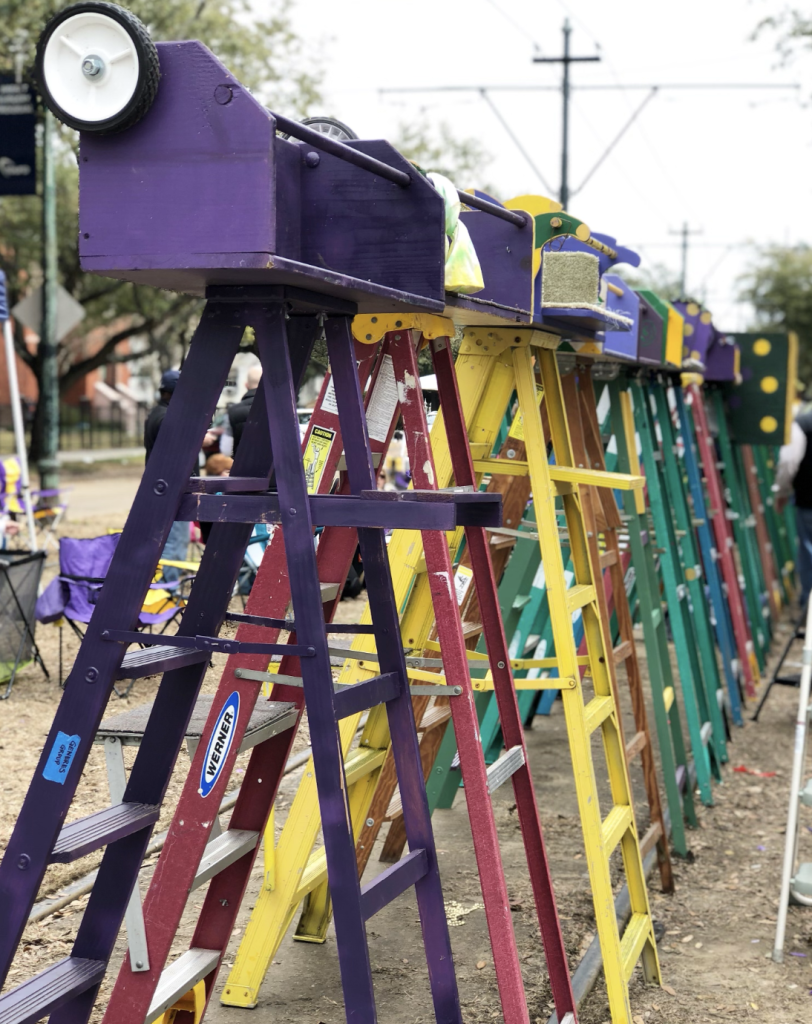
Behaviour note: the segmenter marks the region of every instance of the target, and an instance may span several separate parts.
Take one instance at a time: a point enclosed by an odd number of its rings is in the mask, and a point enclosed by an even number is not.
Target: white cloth
[[[780,447],[779,458],[773,489],[779,496],[788,498],[792,494],[793,482],[806,453],[807,443],[807,436],[797,422],[793,420],[791,427],[791,433],[789,443]]]

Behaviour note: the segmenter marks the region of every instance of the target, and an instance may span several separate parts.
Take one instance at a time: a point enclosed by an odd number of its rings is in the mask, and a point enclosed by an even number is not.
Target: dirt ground
[[[653,913],[666,929],[659,946],[664,988],[646,987],[639,966],[630,985],[634,1022],[670,1022],[760,1021],[766,1024],[807,1024],[812,1018],[812,909],[791,907],[784,965],[771,962],[781,871],[797,690],[776,687],[759,721],[734,730],[722,784],[714,787],[714,806],[699,809],[700,827],[690,833],[691,858],[675,861],[676,893],[667,896],[658,891],[656,868],[649,883]],[[571,969],[576,967],[595,931],[563,714],[558,703],[549,718],[537,717],[528,745]],[[501,1014],[463,791],[452,809],[435,813],[434,824],[446,901],[452,912],[452,941],[465,1020],[474,1024],[497,1020]],[[234,1024],[251,1019],[339,1024],[344,1018],[333,929],[324,945],[300,944],[286,936],[261,990],[256,1018],[213,999],[205,1019],[213,1024]],[[5,846],[56,707],[57,629],[43,626],[36,633],[54,680],[49,684],[33,665],[20,674],[10,700],[0,705],[0,849]],[[370,920],[368,931],[380,1019],[395,1024],[422,1024],[433,1019],[414,897],[408,893]],[[546,1023],[552,1004],[511,789],[506,785],[493,796],[532,1022]],[[8,982],[15,984],[68,953],[86,897],[28,928]],[[108,496],[101,515],[92,512],[79,517],[80,501],[63,531],[73,536],[91,536],[122,524],[134,477],[123,474],[91,488]],[[80,816],[109,802],[102,749],[93,749],[70,817]],[[98,856],[50,869],[40,896],[62,894],[69,883],[92,869]],[[581,1024],[599,1024],[610,1019],[602,979],[579,1010]],[[259,858],[225,963],[231,964],[262,878]],[[158,679],[138,680],[128,700],[112,698],[108,714],[154,699]],[[156,832],[166,827],[189,760],[181,755]],[[277,828],[282,826],[302,770],[284,778],[277,804]],[[187,948],[196,912],[202,902],[203,889],[191,900],[174,948],[177,953]],[[637,763],[632,766],[639,830],[649,823]],[[801,808],[802,859],[812,860],[812,814]],[[127,947],[121,936],[102,992],[101,1007]],[[607,800],[604,761],[596,742],[594,753],[602,799]],[[358,620],[363,598],[341,606],[343,621]],[[78,644],[65,633],[65,661],[68,666]],[[221,659],[218,655],[203,689],[214,688]],[[366,878],[383,868],[374,852]],[[621,885],[619,854],[614,854],[613,875]],[[295,751],[307,746],[306,726],[297,739]],[[732,770],[737,766],[776,775],[762,776]],[[149,864],[140,875],[145,891],[152,868]],[[623,678],[624,720],[631,723]],[[232,783],[237,786],[244,763],[241,757]],[[777,649],[790,626],[783,624],[775,645]],[[227,968],[221,972],[217,993],[226,982]],[[87,482],[76,481],[77,499]],[[637,646],[645,670],[643,644]]]

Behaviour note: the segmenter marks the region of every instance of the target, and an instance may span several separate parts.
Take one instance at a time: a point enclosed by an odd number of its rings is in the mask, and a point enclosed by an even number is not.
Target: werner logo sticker
[[[200,794],[204,798],[208,796],[217,781],[231,746],[238,717],[240,700],[239,693],[235,691],[228,698],[223,706],[216,723],[205,754],[201,775]]]
[[[64,784],[72,764],[80,743],[80,735],[70,735],[59,731],[43,771],[43,777],[47,780],[60,784]]]

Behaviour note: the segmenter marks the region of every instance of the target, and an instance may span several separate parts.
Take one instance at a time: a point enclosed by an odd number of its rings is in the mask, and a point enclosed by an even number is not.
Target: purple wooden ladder
[[[388,528],[449,530],[472,520],[498,526],[501,505],[490,496],[411,493],[379,501],[350,329],[351,304],[339,299],[271,286],[247,297],[245,288],[220,289],[206,307],[183,372],[133,506],[0,869],[0,979],[5,979],[48,862],[72,860],[106,846],[99,874],[70,956],[0,997],[0,1024],[33,1024],[48,1013],[53,1024],[83,1024],[89,1019],[212,652],[298,655],[310,727],[347,1019],[371,1024],[377,1019],[364,921],[411,886],[415,886],[436,1016],[441,1024],[461,1022],[459,999],[383,529]],[[338,719],[385,701],[411,853],[362,889],[359,881],[338,732]],[[381,674],[346,691],[334,692],[312,530],[321,524],[357,528],[366,574]],[[164,674],[122,803],[62,828],[116,677]],[[243,643],[218,637],[251,528],[255,521],[282,523],[296,625],[294,644]],[[328,314],[329,347],[352,495],[308,496],[301,455],[295,396],[319,326],[314,310]],[[254,328],[264,374],[225,494],[210,494],[188,476],[246,325]],[[173,520],[194,518],[215,524],[178,634],[132,656],[124,654],[128,644],[147,639],[133,627]],[[274,475],[276,492],[266,485]]]

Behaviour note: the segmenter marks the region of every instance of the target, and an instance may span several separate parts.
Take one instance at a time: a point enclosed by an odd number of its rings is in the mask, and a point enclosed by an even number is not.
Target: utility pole
[[[559,200],[563,208],[567,209],[570,195],[568,170],[569,140],[570,64],[578,62],[596,62],[601,60],[599,55],[580,57],[570,56],[570,37],[572,30],[568,19],[564,19],[563,32],[564,41],[562,57],[533,57],[533,63],[562,63],[563,69],[561,90],[562,94],[562,141],[561,164],[561,182]]]
[[[57,490],[59,485],[58,444],[59,440],[59,401],[57,319],[57,305],[58,293],[55,162],[54,145],[55,123],[53,114],[46,108],[43,121],[43,151],[42,155],[43,177],[43,304],[40,343],[41,370],[39,403],[42,428],[38,466],[42,490]]]
[[[689,240],[692,235],[697,235],[702,234],[702,229],[689,229],[688,223],[684,222],[682,228],[678,231],[670,230],[669,234],[681,236],[681,265],[680,288],[680,297],[684,298],[687,294],[686,284],[687,276],[687,263]]]

